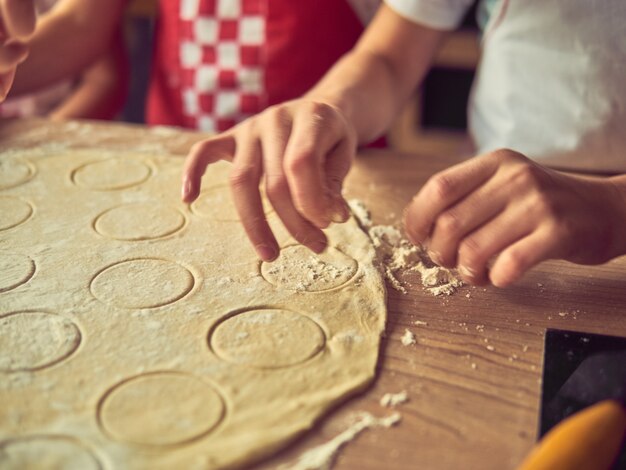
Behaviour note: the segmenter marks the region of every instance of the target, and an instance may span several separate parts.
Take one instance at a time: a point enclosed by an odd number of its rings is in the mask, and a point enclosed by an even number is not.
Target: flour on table
[[[407,329],[405,329],[405,332],[401,339],[401,341],[404,346],[408,346],[413,345],[417,343],[416,336],[414,333]]]
[[[390,428],[400,422],[401,416],[398,412],[386,417],[378,418],[368,413],[364,412],[358,415],[358,420],[344,431],[326,443],[311,449],[302,454],[294,463],[285,466],[281,466],[279,470],[330,470],[333,464],[339,450],[348,443],[354,439],[361,433],[368,428],[382,427]]]
[[[453,271],[436,265],[431,261],[423,248],[414,245],[404,238],[397,228],[387,225],[372,225],[371,217],[363,203],[357,200],[350,200],[350,207],[354,215],[358,220],[362,228],[367,231],[376,249],[379,260],[382,265],[382,270],[386,278],[394,289],[406,294],[407,290],[398,279],[397,274],[401,271],[412,271],[420,274],[423,287],[435,296],[452,294],[464,283],[456,277]]]
[[[398,393],[388,393],[384,394],[380,401],[380,405],[384,407],[394,407],[400,404],[402,404],[408,401],[408,395],[406,391],[402,391]]]

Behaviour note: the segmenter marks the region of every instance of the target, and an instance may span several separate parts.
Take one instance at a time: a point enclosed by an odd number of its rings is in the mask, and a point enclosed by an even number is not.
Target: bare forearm
[[[109,0],[105,2],[98,0],[64,0],[50,12],[42,17],[32,38],[29,42],[30,53],[28,59],[18,67],[15,82],[11,94],[15,96],[36,90],[68,77],[74,77],[105,52],[111,42],[111,38],[120,19],[123,0]]]
[[[445,34],[444,32],[420,26],[403,19],[384,6],[354,50],[342,58],[320,82],[307,94],[307,98],[326,102],[338,107],[355,129],[360,143],[371,141],[383,133],[388,128],[410,96],[421,82],[428,71],[434,55]],[[395,31],[397,34],[381,35],[380,31]]]

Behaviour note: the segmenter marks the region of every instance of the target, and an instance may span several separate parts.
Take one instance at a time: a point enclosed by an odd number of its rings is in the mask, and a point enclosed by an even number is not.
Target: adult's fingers
[[[327,241],[323,232],[313,225],[300,214],[293,203],[292,196],[283,165],[283,157],[290,138],[291,126],[280,125],[282,121],[280,115],[276,114],[273,121],[269,119],[265,121],[271,126],[271,131],[263,131],[273,137],[262,139],[263,162],[265,177],[265,183],[267,196],[279,217],[290,234],[300,243],[306,246],[318,254],[325,249]]]
[[[458,271],[465,280],[473,284],[483,284],[488,280],[487,266],[489,261],[496,255],[537,229],[537,220],[532,217],[533,207],[527,200],[519,203],[510,205],[496,216],[463,238],[458,245],[457,264]]]
[[[28,49],[26,45],[18,42],[11,42],[0,46],[0,74],[2,74],[13,71],[17,65],[25,60],[28,54]]]
[[[431,257],[437,264],[447,267],[454,267],[457,263],[457,257],[458,245],[463,238],[498,215],[508,206],[510,197],[507,191],[503,191],[502,182],[495,176],[456,203],[446,209],[436,217],[428,244],[428,249]]]
[[[430,235],[434,223],[439,214],[484,183],[494,174],[498,166],[497,160],[489,155],[483,155],[450,168],[431,177],[411,202],[405,211],[404,218],[405,230],[410,240],[415,244],[421,243]]]
[[[231,131],[206,140],[198,142],[192,147],[183,167],[182,179],[181,196],[183,201],[189,203],[196,199],[199,195],[201,183],[201,179],[208,165],[221,160],[232,161],[237,145]]]
[[[279,250],[278,245],[266,219],[259,189],[259,185],[263,169],[260,144],[256,137],[248,133],[239,137],[230,177],[231,189],[233,200],[246,233],[260,258],[264,261],[272,261],[278,256]]]
[[[9,92],[15,77],[15,70],[1,74],[0,75],[0,102],[4,101]]]
[[[295,207],[302,216],[319,228],[325,228],[330,224],[331,202],[325,174],[327,155],[334,149],[341,140],[345,128],[335,109],[328,105],[321,103],[309,103],[300,107],[294,120],[290,138],[285,151],[283,168],[285,172]]]
[[[548,227],[544,226],[542,228],[535,231],[510,246],[506,249],[498,256],[491,269],[489,275],[492,284],[498,287],[505,287],[513,283],[520,278],[528,270],[540,262],[552,258],[557,258],[560,247],[558,247],[558,240],[555,241],[552,231]]]
[[[6,34],[10,39],[26,40],[34,32],[36,21],[36,14],[33,0],[0,0],[0,13]]]

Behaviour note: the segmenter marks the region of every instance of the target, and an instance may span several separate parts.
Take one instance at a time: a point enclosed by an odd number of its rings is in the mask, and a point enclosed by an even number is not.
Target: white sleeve
[[[473,0],[384,0],[387,5],[398,14],[413,22],[437,29],[444,30],[451,30],[458,27],[467,11],[473,3]]]

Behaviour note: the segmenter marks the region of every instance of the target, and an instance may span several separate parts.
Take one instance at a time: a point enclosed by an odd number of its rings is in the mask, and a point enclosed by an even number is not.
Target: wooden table
[[[354,412],[366,410],[378,416],[388,415],[392,411],[379,405],[383,393],[407,390],[410,401],[396,408],[402,415],[402,422],[395,428],[368,430],[341,451],[334,469],[514,469],[534,443],[538,426],[544,335],[547,327],[626,336],[626,256],[601,266],[584,267],[562,262],[546,262],[530,272],[517,284],[506,289],[463,287],[452,296],[435,297],[422,289],[417,274],[400,277],[407,284],[408,295],[388,289],[388,325],[382,348],[378,378],[369,390],[340,407],[291,446],[256,468],[269,469],[293,460],[305,450],[329,440],[346,428]],[[359,156],[347,181],[347,195],[363,200],[371,210],[375,224],[399,224],[403,207],[431,174],[459,161],[453,156],[403,155],[379,151],[368,151]],[[189,146],[203,135],[162,128],[150,130],[137,126],[72,122],[60,125],[38,120],[4,122],[0,126],[0,148],[68,142],[76,146],[98,146],[125,149],[138,145],[158,151],[184,155]],[[417,335],[417,345],[403,346],[400,339],[407,327]],[[415,325],[416,319],[427,324]]]

